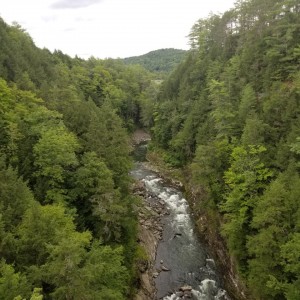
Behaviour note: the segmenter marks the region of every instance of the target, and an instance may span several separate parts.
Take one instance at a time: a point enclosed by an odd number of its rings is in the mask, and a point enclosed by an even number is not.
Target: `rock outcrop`
[[[158,270],[155,269],[154,265],[158,243],[162,238],[163,225],[161,221],[162,216],[169,213],[168,212],[165,207],[165,203],[147,192],[143,182],[137,182],[133,189],[133,193],[143,198],[143,204],[139,210],[139,223],[138,227],[139,231],[138,236],[139,243],[144,249],[147,255],[147,263],[139,266],[140,276],[140,285],[139,290],[134,300],[151,300],[156,299],[156,292],[154,279],[159,275]]]
[[[199,202],[203,198],[202,191],[191,185],[187,184],[185,185],[187,198],[194,213],[194,218],[197,226],[198,232],[201,237],[206,243],[216,263],[222,277],[225,289],[232,298],[241,300],[252,299],[248,292],[246,287],[236,271],[236,264],[233,258],[229,254],[224,238],[220,235],[221,221],[220,217],[217,213],[212,216],[204,209],[199,209]]]

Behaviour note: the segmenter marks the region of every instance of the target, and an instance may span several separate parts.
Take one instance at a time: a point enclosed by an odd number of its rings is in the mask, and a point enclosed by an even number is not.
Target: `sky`
[[[198,19],[208,17],[210,13],[222,13],[234,6],[235,0],[8,0],[1,2],[0,16],[7,23],[17,22],[28,32],[38,47],[47,48],[51,51],[57,49],[73,57],[76,55],[86,59],[92,56],[102,59],[107,58],[121,58],[141,55],[154,50],[165,48],[189,49],[187,37],[193,25]]]

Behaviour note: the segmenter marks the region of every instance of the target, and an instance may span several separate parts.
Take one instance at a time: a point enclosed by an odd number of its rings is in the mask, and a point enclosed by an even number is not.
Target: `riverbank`
[[[201,239],[205,241],[212,255],[221,274],[224,287],[231,297],[232,299],[241,300],[248,300],[252,299],[249,294],[242,280],[240,279],[236,269],[236,264],[233,258],[229,254],[226,242],[220,233],[222,224],[220,215],[215,210],[201,209],[201,195],[202,191],[187,183],[185,185],[186,196],[193,211],[196,225]]]
[[[223,238],[220,233],[221,223],[221,218],[215,211],[211,211],[200,209],[201,205],[201,190],[191,185],[189,179],[189,174],[180,169],[168,167],[163,160],[162,153],[153,151],[147,154],[148,165],[156,172],[160,174],[162,177],[183,190],[193,213],[193,218],[197,227],[200,237],[206,244],[216,263],[218,269],[220,270],[224,287],[227,291],[232,299],[241,300],[251,299],[243,282],[239,277],[236,268],[235,262],[229,255],[225,240]]]
[[[155,260],[158,243],[162,236],[162,232],[163,228],[160,219],[164,208],[162,203],[158,202],[158,205],[154,205],[154,201],[149,201],[151,198],[147,192],[144,184],[140,181],[136,181],[133,190],[134,194],[142,198],[143,202],[139,209],[138,217],[139,215],[138,234],[138,242],[140,247],[145,251],[146,255],[145,259],[139,262],[138,268],[139,270],[139,289],[134,300],[147,300],[156,298],[156,291],[154,279],[156,274],[155,265]]]
[[[182,251],[189,256],[183,259],[181,250],[185,247],[191,248],[191,242],[196,245],[197,241],[192,241],[191,228],[187,228],[186,230],[191,241],[187,241],[184,233],[178,228],[173,232],[174,228],[165,229],[178,217],[170,214],[172,210],[166,202],[167,199],[175,201],[173,205],[179,205],[181,212],[186,209],[187,205],[186,201],[180,198],[180,189],[173,181],[162,179],[150,164],[146,162],[137,162],[131,174],[136,180],[131,191],[142,199],[138,214],[139,218],[138,231],[138,238],[139,246],[145,253],[145,255],[139,255],[139,259],[137,265],[139,272],[139,289],[134,300],[159,299],[165,296],[173,294],[179,295],[180,299],[191,298],[193,291],[191,286],[187,284],[178,285],[176,279],[180,272],[187,267],[188,260],[193,267],[189,266],[185,271],[193,273],[193,268],[197,265],[194,259],[190,260],[190,255],[189,251]],[[143,157],[142,152],[146,153],[146,146],[142,143],[146,140],[144,135],[143,139],[139,138],[140,143],[133,153],[134,158],[138,161]],[[161,195],[166,195],[171,189],[178,194],[178,199],[170,195],[164,200]],[[168,243],[166,258],[162,252],[159,252],[159,246]],[[205,264],[205,254],[203,254],[201,265]],[[180,254],[181,258],[176,260]],[[171,239],[167,236],[171,234]],[[195,256],[199,257],[198,252]],[[173,279],[169,280],[170,275]],[[183,218],[187,219],[187,215]],[[170,245],[170,240],[173,240]]]
[[[132,146],[136,146],[143,142],[147,142],[151,140],[151,138],[150,134],[145,131],[141,129],[137,129],[132,135],[131,138],[131,142]]]
[[[235,264],[228,253],[225,241],[220,234],[220,229],[221,223],[220,216],[214,212],[201,209],[201,192],[195,187],[191,186],[188,179],[189,175],[184,173],[182,170],[168,167],[163,160],[163,153],[152,151],[147,152],[147,161],[142,164],[159,175],[170,185],[184,191],[186,197],[192,210],[193,218],[197,227],[197,231],[202,241],[204,241],[217,265],[217,269],[220,270],[222,279],[223,285],[232,299],[251,299],[246,296],[246,290],[238,276],[235,270]],[[158,199],[151,201],[151,198],[142,182],[138,182],[134,192],[144,199],[144,204],[139,213],[139,243],[145,250],[147,254],[147,263],[140,267],[140,288],[135,299],[138,300],[156,299],[155,279],[158,275],[158,271],[155,267],[155,260],[157,253],[157,246],[162,237],[163,226],[161,219],[166,212],[165,207],[156,207],[152,204],[161,202]],[[141,130],[133,135],[132,143],[134,146],[150,140],[150,135]],[[163,201],[159,204],[163,205]]]
[[[139,246],[145,253],[144,259],[138,262],[139,278],[139,285],[137,293],[135,296],[134,300],[151,300],[156,299],[156,289],[154,280],[157,275],[157,271],[155,267],[155,261],[157,248],[158,244],[162,237],[163,225],[161,222],[161,217],[164,213],[164,204],[159,201],[153,201],[152,197],[154,197],[147,192],[144,182],[140,180],[136,180],[133,186],[132,190],[135,195],[141,198],[141,206],[139,207],[138,218],[138,242]],[[131,143],[133,148],[152,139],[149,134],[143,130],[139,129],[134,132],[131,138]]]

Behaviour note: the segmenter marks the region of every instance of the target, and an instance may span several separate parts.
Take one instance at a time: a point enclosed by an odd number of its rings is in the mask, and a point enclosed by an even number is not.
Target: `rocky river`
[[[204,245],[196,234],[195,227],[191,214],[188,203],[181,192],[180,188],[160,177],[145,161],[145,156],[147,149],[147,143],[141,143],[136,148],[134,155],[136,162],[131,174],[138,182],[136,192],[144,198],[146,209],[140,213],[140,240],[144,243],[143,247],[147,248],[150,263],[142,273],[142,284],[147,291],[141,294],[137,299],[162,299],[166,300],[189,299],[214,300],[228,300],[230,299],[227,293],[222,287],[222,283],[214,262]]]

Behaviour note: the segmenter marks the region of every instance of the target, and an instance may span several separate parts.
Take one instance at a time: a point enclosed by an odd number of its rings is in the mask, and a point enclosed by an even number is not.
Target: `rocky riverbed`
[[[139,209],[139,232],[138,237],[140,245],[146,251],[146,259],[141,260],[138,265],[140,273],[140,288],[134,300],[141,300],[168,299],[172,300],[185,299],[230,299],[226,291],[221,288],[222,284],[221,278],[216,270],[216,264],[206,250],[206,246],[198,239],[195,226],[191,217],[188,203],[180,191],[182,187],[181,183],[176,180],[163,179],[151,164],[144,161],[147,148],[146,141],[150,140],[150,136],[141,131],[134,135],[133,144],[136,150],[134,154],[136,161],[135,167],[131,172],[136,181],[132,191],[142,199],[142,204]]]
[[[140,288],[135,299],[141,300],[152,299],[159,299],[172,300],[187,299],[206,300],[213,299],[226,300],[230,299],[225,290],[223,290],[219,275],[216,270],[214,261],[207,252],[205,246],[199,239],[196,233],[193,221],[190,216],[190,211],[188,203],[184,198],[180,190],[162,178],[156,173],[148,169],[146,164],[140,162],[135,164],[135,168],[131,172],[132,176],[137,179],[136,183],[133,189],[134,193],[143,199],[143,203],[140,207],[139,214],[139,243],[145,249],[147,259],[141,260],[139,264],[140,276]]]
[[[145,249],[147,256],[147,261],[141,261],[139,264],[140,280],[140,288],[134,300],[149,300],[158,299],[155,279],[159,276],[161,272],[169,272],[171,271],[164,261],[160,259],[159,263],[155,263],[157,256],[156,258],[158,243],[163,239],[163,231],[164,227],[163,218],[171,213],[170,212],[165,201],[162,200],[147,189],[143,181],[136,181],[133,187],[133,193],[143,199],[143,204],[139,209],[139,222],[138,229],[139,227],[138,240],[140,245]],[[176,292],[176,296],[180,299],[192,299],[192,287],[188,285],[182,285]],[[181,233],[175,233],[174,238],[181,236]]]
[[[165,206],[165,202],[161,201],[148,193],[143,182],[137,181],[133,189],[133,193],[143,198],[144,203],[139,210],[138,240],[140,245],[145,249],[148,258],[146,263],[142,263],[139,265],[140,277],[140,288],[136,296],[135,300],[147,300],[156,298],[156,291],[154,278],[158,276],[160,270],[155,269],[156,250],[157,250],[158,243],[162,238],[163,225],[161,221],[162,216],[168,213]]]

